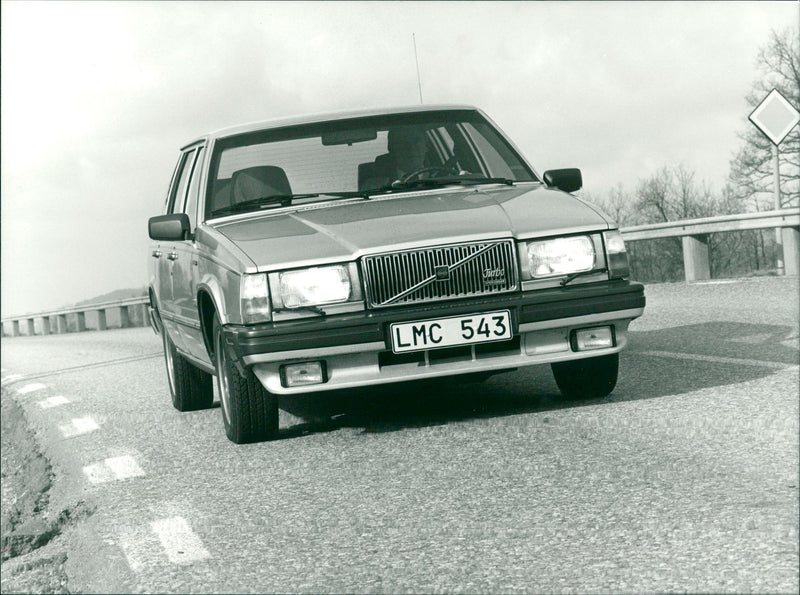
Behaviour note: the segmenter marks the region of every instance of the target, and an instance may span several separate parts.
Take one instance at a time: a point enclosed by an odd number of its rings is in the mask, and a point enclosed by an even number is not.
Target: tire
[[[555,380],[563,396],[574,399],[585,398],[598,398],[608,396],[615,387],[618,377],[619,353],[596,357],[550,364]]]
[[[213,403],[213,384],[212,375],[205,372],[194,366],[178,352],[162,321],[162,339],[164,351],[166,368],[173,405],[179,412],[192,411],[210,408]]]
[[[227,438],[237,444],[265,441],[277,438],[279,431],[279,413],[277,396],[267,391],[249,368],[245,369],[244,375],[240,374],[230,358],[230,352],[223,339],[222,328],[217,316],[215,314],[213,325],[214,355],[216,369],[217,385],[220,397],[223,422]]]

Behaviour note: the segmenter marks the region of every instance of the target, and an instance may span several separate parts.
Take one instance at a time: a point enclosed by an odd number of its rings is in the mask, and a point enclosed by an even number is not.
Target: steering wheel
[[[454,157],[448,160],[448,161],[441,165],[424,167],[411,172],[411,173],[405,175],[398,180],[399,183],[404,184],[419,179],[421,175],[428,173],[437,172],[442,175],[447,174],[458,174],[457,169],[454,167],[455,163]]]

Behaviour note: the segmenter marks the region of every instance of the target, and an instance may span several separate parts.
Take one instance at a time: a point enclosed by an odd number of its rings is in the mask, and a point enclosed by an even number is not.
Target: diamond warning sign
[[[800,120],[800,114],[777,89],[773,89],[748,117],[777,147]]]

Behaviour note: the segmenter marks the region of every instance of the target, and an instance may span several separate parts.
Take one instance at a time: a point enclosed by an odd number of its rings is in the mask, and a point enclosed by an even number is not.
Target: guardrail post
[[[56,315],[57,331],[58,334],[62,334],[68,332],[67,325],[66,315]]]
[[[708,243],[708,235],[700,235],[698,236],[683,236],[682,239],[685,274],[685,278],[687,282],[710,279],[710,273]]]
[[[35,330],[34,319],[30,318],[31,319],[26,319],[25,322],[28,337],[29,336],[34,336],[35,334]]]
[[[107,330],[107,326],[106,311],[105,309],[98,309],[97,313],[98,318],[97,329],[101,331]]]
[[[130,311],[128,306],[121,306],[120,309],[120,328],[127,328],[131,326],[131,320]]]
[[[139,310],[141,317],[141,327],[149,327],[149,313],[147,304],[142,304],[139,306]]]
[[[15,319],[12,323],[12,336],[19,336],[20,334],[20,330],[19,321]]]
[[[85,312],[76,312],[76,332],[82,332],[86,331]]]
[[[50,333],[50,320],[49,316],[45,316],[41,318],[42,328],[42,334],[45,335],[49,335]]]
[[[783,227],[782,232],[785,272],[786,275],[800,275],[800,229],[789,227]]]

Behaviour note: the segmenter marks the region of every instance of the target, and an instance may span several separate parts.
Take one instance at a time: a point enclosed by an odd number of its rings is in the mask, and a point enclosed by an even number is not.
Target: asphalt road
[[[321,421],[295,425],[277,442],[236,446],[225,439],[219,410],[179,414],[171,406],[158,338],[147,328],[2,340],[2,376],[38,432],[57,475],[50,507],[83,511],[69,527],[67,570],[71,592],[791,592],[798,592],[798,279],[763,278],[729,283],[648,285],[646,314],[632,324],[630,347],[621,357],[620,382],[610,398],[587,401],[562,400],[547,366],[518,370],[478,384],[436,383],[325,396],[304,406]]]

